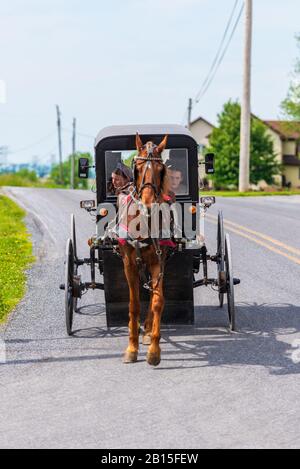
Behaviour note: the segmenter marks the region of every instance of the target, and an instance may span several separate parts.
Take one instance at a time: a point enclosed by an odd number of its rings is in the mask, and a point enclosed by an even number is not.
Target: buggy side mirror
[[[206,174],[214,174],[214,159],[215,155],[213,153],[209,153],[205,155],[205,170]]]
[[[89,162],[88,158],[80,158],[79,161],[78,170],[78,174],[79,178],[86,179],[88,179],[89,175]]]

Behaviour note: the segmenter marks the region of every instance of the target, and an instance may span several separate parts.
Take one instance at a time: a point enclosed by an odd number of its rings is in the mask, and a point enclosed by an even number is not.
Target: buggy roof
[[[109,137],[124,136],[131,136],[136,134],[137,131],[141,135],[163,135],[167,134],[172,135],[183,135],[188,136],[193,138],[192,133],[186,127],[176,124],[155,124],[151,125],[116,125],[103,128],[98,134],[95,140],[95,147],[104,139]]]

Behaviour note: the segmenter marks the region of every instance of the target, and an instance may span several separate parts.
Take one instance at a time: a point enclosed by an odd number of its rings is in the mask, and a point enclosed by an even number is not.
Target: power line
[[[221,42],[211,66],[209,71],[205,79],[202,84],[200,89],[195,98],[196,104],[198,101],[199,97],[201,94],[206,85],[209,80],[210,76],[213,71],[218,59],[222,49],[230,26],[236,10],[238,4],[238,0],[235,0],[235,2],[231,13],[229,18],[224,32],[222,37]]]
[[[56,151],[56,144],[54,148],[53,146],[49,151],[41,153],[43,154],[41,155],[39,154],[35,156],[37,156],[40,162],[41,161],[43,165],[45,161],[50,159],[51,155]],[[10,164],[20,164],[14,161],[11,161]]]
[[[240,20],[244,7],[244,2],[243,5],[242,5],[235,23],[224,50],[223,51],[222,55],[220,57],[216,67],[213,74],[205,87],[200,95],[196,101],[198,103],[203,96],[205,95],[211,84],[216,75],[217,72],[223,60],[231,42],[235,32]]]
[[[95,136],[90,135],[79,132],[77,132],[77,135],[83,137],[95,140]]]
[[[77,135],[85,138],[92,139],[94,140],[95,138],[94,136],[80,132],[76,131],[76,133]],[[73,133],[73,129],[70,129],[65,127],[61,129],[66,132]]]
[[[38,145],[43,142],[47,140],[55,134],[55,131],[52,132],[46,136],[35,142],[27,146],[13,151],[9,151],[9,154],[14,154],[22,152],[27,150],[33,147]]]
[[[56,150],[56,145],[53,147],[48,151],[44,153],[40,156],[39,155],[39,160],[44,161],[50,157]]]
[[[187,118],[188,110],[186,109],[183,116],[181,120],[181,125],[186,124],[187,120]]]

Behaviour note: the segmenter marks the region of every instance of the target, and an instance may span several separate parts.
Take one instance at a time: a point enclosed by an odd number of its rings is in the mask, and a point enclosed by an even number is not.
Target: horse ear
[[[136,136],[136,147],[139,152],[142,149],[143,145],[142,141],[137,131]]]
[[[160,154],[165,150],[167,144],[168,136],[167,134],[162,141],[158,146],[157,149],[157,153]]]

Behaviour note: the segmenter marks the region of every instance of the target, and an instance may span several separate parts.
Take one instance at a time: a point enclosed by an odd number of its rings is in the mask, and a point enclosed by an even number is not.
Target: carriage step
[[[236,278],[233,278],[233,284],[236,285],[240,284],[241,283],[240,279]]]
[[[65,284],[60,284],[59,289],[61,290],[65,290]]]

